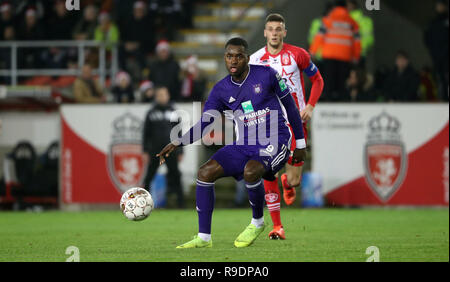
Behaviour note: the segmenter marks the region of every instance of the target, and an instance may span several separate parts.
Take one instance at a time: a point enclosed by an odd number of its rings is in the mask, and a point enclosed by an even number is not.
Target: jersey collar
[[[244,84],[250,73],[251,69],[251,65],[249,64],[248,63],[249,69],[249,70],[246,77],[245,78],[242,82],[243,83],[238,83],[234,82],[231,75],[230,74],[230,79],[232,83],[240,87]]]
[[[276,54],[271,54],[268,50],[267,43],[265,47],[266,54],[267,54],[271,57],[276,57],[280,55],[285,49],[286,47],[286,45],[283,41],[283,46],[281,50]]]

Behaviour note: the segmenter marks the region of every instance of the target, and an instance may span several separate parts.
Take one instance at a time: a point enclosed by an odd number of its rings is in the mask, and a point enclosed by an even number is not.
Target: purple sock
[[[261,181],[260,179],[259,181],[255,183],[251,183],[245,182],[246,187],[248,192],[249,200],[250,203],[252,207],[253,217],[254,219],[258,219],[262,217],[263,217],[264,213],[265,197],[265,192],[262,179]]]
[[[199,229],[199,233],[211,234],[211,227],[212,215],[214,208],[215,198],[214,183],[210,183],[204,182],[197,180],[196,193],[196,206],[198,214]]]

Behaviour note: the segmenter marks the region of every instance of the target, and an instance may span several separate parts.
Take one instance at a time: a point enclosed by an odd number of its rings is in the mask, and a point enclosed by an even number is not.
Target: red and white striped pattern
[[[279,211],[280,209],[280,202],[277,203],[269,204],[267,204],[267,206],[269,211]]]

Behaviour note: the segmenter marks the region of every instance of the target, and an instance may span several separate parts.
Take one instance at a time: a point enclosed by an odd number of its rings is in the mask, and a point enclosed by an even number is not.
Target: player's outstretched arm
[[[169,156],[179,145],[172,143],[168,143],[161,151],[161,152],[156,155],[156,156],[160,158],[160,163],[158,164],[162,165],[165,161],[165,157],[169,157]]]
[[[216,116],[209,111],[202,112],[202,118],[192,127],[191,127],[189,131],[179,138],[172,140],[169,144],[164,147],[160,153],[155,156],[160,157],[160,165],[165,162],[165,157],[168,157],[177,147],[191,144],[195,142],[204,136],[209,133],[210,130],[206,130],[204,129],[215,121],[210,118]],[[195,134],[198,132],[199,134]]]
[[[205,104],[203,112],[200,120],[187,132],[182,136],[180,138],[172,139],[170,143],[164,147],[160,153],[155,156],[160,157],[160,165],[165,162],[165,157],[168,157],[178,146],[182,146],[191,144],[195,142],[200,139],[208,133],[212,128],[209,131],[204,129],[214,122],[216,118],[220,117],[220,112],[224,109],[220,99],[217,98],[217,94],[215,90],[216,85],[211,92]]]

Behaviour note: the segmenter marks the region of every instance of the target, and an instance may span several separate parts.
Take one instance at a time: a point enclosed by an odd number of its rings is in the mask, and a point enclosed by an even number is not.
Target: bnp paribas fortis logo
[[[369,121],[369,129],[368,140],[365,146],[364,157],[364,163],[366,178],[368,184],[382,202],[386,202],[390,200],[394,194],[400,187],[405,177],[408,160],[404,144],[401,137],[400,132],[401,125],[398,119],[383,111],[380,115],[376,116]]]

